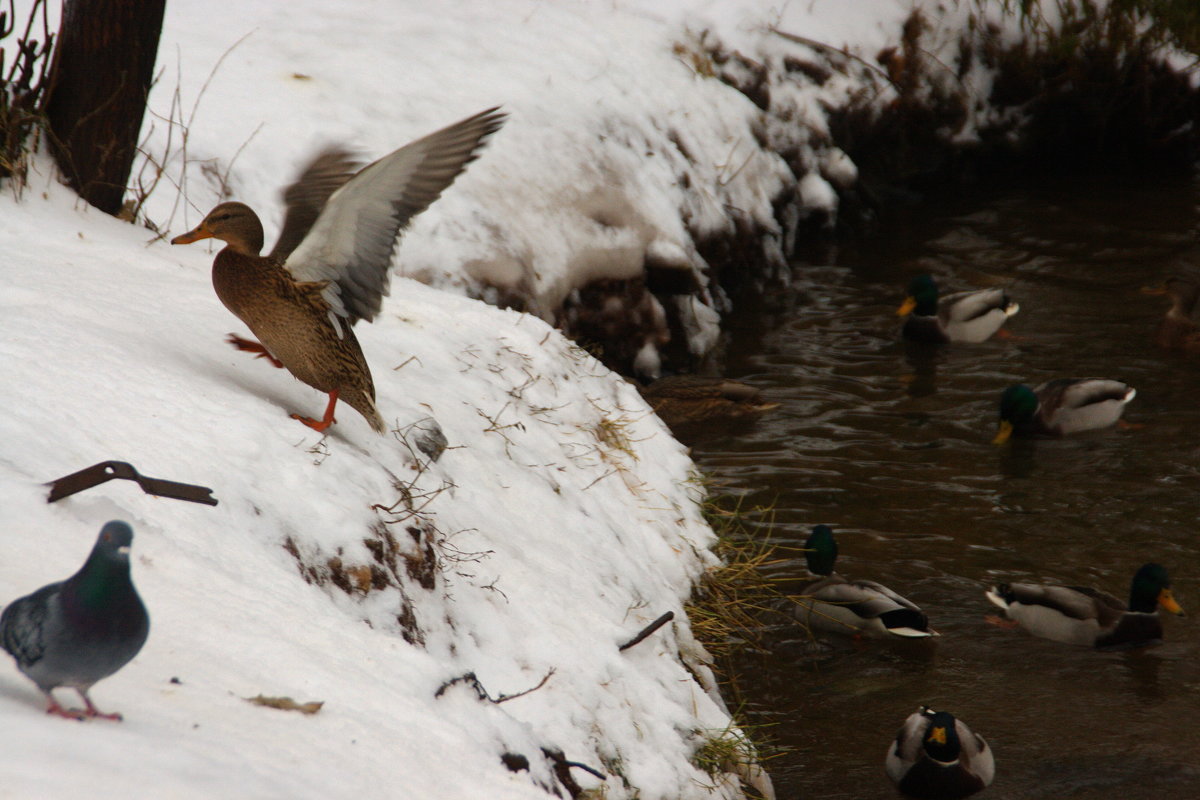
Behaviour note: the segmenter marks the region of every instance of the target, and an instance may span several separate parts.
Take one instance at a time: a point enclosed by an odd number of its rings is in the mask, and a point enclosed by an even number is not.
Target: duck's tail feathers
[[[879,619],[890,634],[907,638],[922,638],[938,635],[928,628],[928,622],[926,616],[920,611],[908,608],[898,608],[879,615]]]
[[[1012,594],[1008,584],[1001,583],[985,590],[985,597],[992,603],[998,607],[1007,611],[1012,598]]]
[[[373,399],[366,392],[353,392],[344,394],[341,399],[360,413],[377,433],[384,434],[388,431],[386,423],[379,413]]]

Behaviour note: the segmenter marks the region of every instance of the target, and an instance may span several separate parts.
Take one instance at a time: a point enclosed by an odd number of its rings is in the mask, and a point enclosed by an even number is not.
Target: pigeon
[[[38,686],[48,700],[47,713],[79,720],[96,717],[121,721],[121,714],[99,712],[87,693],[96,682],[115,673],[139,653],[149,633],[149,615],[131,580],[129,554],[133,531],[125,521],[111,521],[103,526],[91,554],[78,572],[66,580],[46,586],[9,604],[0,615],[0,645],[15,658],[18,668]],[[54,698],[53,690],[62,686],[76,689],[86,705],[84,710],[65,708]]]

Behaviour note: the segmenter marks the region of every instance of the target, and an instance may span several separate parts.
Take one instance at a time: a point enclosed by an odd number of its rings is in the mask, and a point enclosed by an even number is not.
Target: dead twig
[[[668,622],[674,619],[674,611],[668,611],[660,616],[648,625],[633,638],[618,647],[618,651],[623,651],[632,647],[640,643]]]
[[[468,672],[444,682],[435,693],[435,698],[439,698],[452,686],[463,683],[470,685],[476,692],[479,699],[498,704],[527,695],[542,688],[555,673],[556,669],[550,668],[544,677],[534,687],[512,694],[503,694],[495,698],[491,697],[473,671]]]

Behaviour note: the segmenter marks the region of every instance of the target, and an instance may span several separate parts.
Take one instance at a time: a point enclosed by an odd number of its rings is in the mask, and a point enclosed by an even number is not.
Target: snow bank
[[[400,432],[381,438],[348,407],[325,438],[287,418],[287,412],[317,413],[324,396],[222,341],[225,332],[242,329],[211,292],[205,249],[146,245],[146,232],[88,209],[43,175],[36,175],[22,202],[0,197],[0,248],[6,256],[0,381],[6,388],[0,494],[7,526],[0,576],[5,602],[75,571],[104,521],[124,518],[135,527],[133,574],[153,617],[150,639],[138,659],[92,692],[101,709],[123,711],[126,722],[77,724],[46,716],[37,689],[10,665],[0,671],[0,722],[6,764],[3,795],[11,797],[260,797],[319,798],[361,795],[455,798],[533,798],[559,785],[555,758],[584,763],[607,776],[608,797],[736,797],[732,783],[710,795],[709,778],[689,763],[696,747],[729,724],[726,712],[682,662],[701,658],[681,608],[693,581],[711,564],[712,533],[700,516],[690,460],[633,389],[538,319],[399,279],[377,323],[360,326],[360,340],[374,371],[381,413]],[[211,507],[146,496],[130,481],[113,481],[48,506],[44,482],[106,459],[127,460],[147,475],[210,486],[221,503]],[[326,703],[313,717],[247,704],[258,694]],[[666,610],[676,621],[625,653],[617,647]],[[491,698],[534,690],[496,705],[459,677],[471,672]],[[427,436],[435,420],[447,443],[436,462]],[[563,768],[585,789],[602,783],[582,769]],[[504,754],[527,763],[515,773],[500,762]]]
[[[536,314],[578,338],[599,338],[610,363],[654,377],[673,329],[686,331],[684,351],[696,359],[712,348],[727,304],[704,252],[714,242],[739,241],[779,274],[796,221],[815,210],[832,216],[837,207],[820,165],[840,160],[826,130],[828,109],[861,88],[860,68],[819,84],[781,60],[788,53],[824,63],[830,57],[771,32],[777,24],[829,42],[864,41],[872,48],[900,27],[908,2],[880,0],[849,10],[836,3],[785,4],[786,14],[754,3],[543,3],[526,0],[327,7],[302,1],[286,9],[266,0],[241,4],[237,15],[213,14],[211,4],[194,0],[168,8],[159,63],[164,72],[150,98],[157,118],[147,122],[145,177],[160,163],[182,194],[163,183],[144,206],[145,217],[165,230],[187,229],[219,200],[234,196],[259,210],[270,232],[283,218],[277,191],[316,148],[333,140],[349,144],[372,158],[445,124],[498,103],[511,113],[511,120],[445,198],[415,221],[399,251],[397,273]],[[752,77],[762,60],[777,84],[769,113],[732,84]],[[710,51],[725,37],[748,54],[714,64]],[[665,275],[674,288],[644,292],[648,274]]]

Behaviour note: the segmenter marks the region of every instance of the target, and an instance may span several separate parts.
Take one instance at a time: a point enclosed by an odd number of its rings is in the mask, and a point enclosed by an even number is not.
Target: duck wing
[[[501,127],[507,116],[494,107],[408,144],[365,167],[331,195],[309,232],[284,263],[298,281],[329,281],[323,294],[333,312],[353,323],[360,319],[371,320],[380,309],[382,296],[387,295],[390,265],[399,233],[411,219],[433,203],[475,157],[484,139]]]
[[[286,210],[283,226],[277,242],[268,257],[284,261],[308,234],[332,194],[348,182],[362,166],[349,151],[339,146],[330,146],[319,152],[301,172],[297,179],[282,192]]]
[[[1038,415],[1049,430],[1064,433],[1106,427],[1117,422],[1123,411],[1124,405],[1136,396],[1136,390],[1122,381],[1100,378],[1067,378],[1053,380],[1039,386],[1034,390],[1039,400]]]
[[[975,776],[985,787],[991,784],[994,778],[995,765],[993,753],[983,737],[973,733],[967,725],[960,720],[956,720],[956,731],[961,745],[960,760],[966,771]]]
[[[885,762],[886,771],[893,782],[900,784],[911,767],[923,756],[922,743],[929,721],[924,708],[907,717],[888,750]]]
[[[929,631],[927,617],[918,606],[887,587],[873,581],[861,580],[849,580],[836,573],[806,587],[801,594],[814,600],[848,612],[861,620],[877,620],[889,631],[897,635],[908,636],[923,636],[936,635]]]
[[[1039,386],[1035,390],[1043,410],[1048,413],[1066,410],[1077,410],[1109,400],[1125,401],[1132,398],[1134,391],[1128,384],[1115,380],[1099,378],[1064,378],[1050,381]]]
[[[1007,309],[1011,303],[1005,291],[999,288],[991,288],[961,292],[945,295],[939,303],[938,316],[944,324],[968,322],[997,309]]]
[[[1014,602],[1026,606],[1038,606],[1049,609],[1075,620],[1099,619],[1103,609],[1114,603],[1120,607],[1120,602],[1110,595],[1091,588],[1036,584],[1014,583],[997,587],[1010,607]]]

